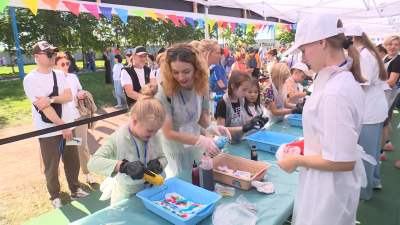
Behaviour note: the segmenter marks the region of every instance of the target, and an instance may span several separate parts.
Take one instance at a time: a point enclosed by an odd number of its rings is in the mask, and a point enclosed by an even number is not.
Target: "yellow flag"
[[[37,15],[38,7],[38,0],[22,0],[24,4],[28,7],[35,16]]]
[[[154,20],[158,21],[158,19],[154,12],[153,11],[149,11],[145,10],[143,11],[145,12]]]
[[[212,31],[213,27],[214,27],[216,22],[218,21],[215,20],[211,20],[210,29],[210,33]]]

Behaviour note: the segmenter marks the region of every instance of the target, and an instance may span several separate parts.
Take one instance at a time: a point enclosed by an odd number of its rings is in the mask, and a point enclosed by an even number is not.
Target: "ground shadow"
[[[95,138],[91,132],[88,132],[87,137],[87,141],[90,154],[93,155],[97,150],[98,149],[102,146],[101,145],[99,142],[104,138],[102,137],[98,138],[100,139],[95,139]]]

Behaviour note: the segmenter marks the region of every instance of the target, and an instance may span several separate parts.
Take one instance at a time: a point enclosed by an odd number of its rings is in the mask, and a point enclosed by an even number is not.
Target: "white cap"
[[[309,70],[306,64],[298,62],[299,63],[295,63],[291,68],[292,69],[297,69],[302,71],[308,76],[312,76],[312,74],[310,74]]]
[[[337,28],[338,18],[336,15],[330,14],[321,14],[317,13],[303,19],[298,23],[295,38],[295,44],[290,49],[283,53],[284,56],[291,54],[295,54],[300,53],[299,47],[303,45],[311,43],[331,37],[335,36],[341,33],[344,33],[346,29],[344,27],[340,28]]]
[[[354,25],[350,25],[346,27],[345,37],[346,36],[362,36],[363,31],[361,27]]]

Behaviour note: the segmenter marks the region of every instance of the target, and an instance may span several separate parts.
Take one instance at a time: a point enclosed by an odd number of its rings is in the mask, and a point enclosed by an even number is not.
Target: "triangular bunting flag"
[[[261,33],[263,33],[265,29],[268,25],[263,25],[263,27]]]
[[[111,21],[112,19],[112,8],[107,7],[103,7],[99,6],[99,9],[103,15]]]
[[[210,29],[210,33],[214,27],[214,25],[215,25],[217,21],[215,20],[211,20]]]
[[[207,18],[204,18],[204,22],[205,20],[210,26],[211,24],[211,20]]]
[[[230,22],[230,26],[233,34],[235,33],[235,29],[236,23],[234,22]]]
[[[144,12],[148,14],[153,20],[158,21],[159,21],[157,17],[153,11],[149,11],[145,10]]]
[[[55,11],[56,11],[57,7],[58,3],[59,5],[60,0],[42,0],[42,2],[48,5]],[[0,7],[0,12],[1,10],[1,5]],[[7,2],[8,2],[8,0],[4,1]]]
[[[288,31],[292,30],[291,29],[291,26],[290,25],[286,25]]]
[[[262,25],[261,24],[257,24],[255,27],[254,31],[255,35],[259,30]]]
[[[204,29],[204,24],[203,19],[200,18],[196,19],[196,20],[201,28]]]
[[[269,25],[268,28],[267,34],[268,33],[273,29],[274,25]]]
[[[223,30],[225,30],[228,24],[228,22],[223,22],[223,28],[222,26]]]
[[[382,41],[384,41],[384,38],[381,38]]]
[[[217,21],[218,25],[218,30],[220,30],[224,22],[222,21]]]
[[[297,24],[292,25],[294,26],[294,30],[297,30]]]
[[[236,33],[237,32],[237,28],[239,23],[236,23],[235,25],[234,32]]]
[[[4,12],[5,7],[8,5],[9,0],[4,0],[0,2],[0,11],[1,13]]]
[[[38,7],[38,0],[22,0],[24,4],[28,7],[35,16],[37,15]]]
[[[116,8],[114,8],[114,9],[122,21],[126,24],[127,24],[128,12],[128,10]]]
[[[376,39],[379,41],[380,41],[380,38]]]
[[[97,19],[99,19],[99,17],[98,6],[94,4],[81,4]]]
[[[187,17],[185,17],[185,20],[190,24],[192,24],[190,25],[194,28],[192,29],[195,29],[195,26],[193,18]]]
[[[253,24],[248,23],[246,27],[246,34],[250,31],[253,26]]]
[[[185,21],[183,16],[177,16],[178,20],[185,26],[186,26],[186,21]]]
[[[154,13],[157,17],[161,19],[166,23],[168,23],[168,21],[165,16],[164,14],[158,13]]]
[[[242,33],[245,34],[246,28],[246,24],[245,23],[241,23],[242,29]]]
[[[172,22],[179,27],[180,27],[179,21],[176,15],[167,15],[167,17],[169,17]]]
[[[135,14],[145,20],[146,20],[146,17],[144,12],[140,10],[131,10],[129,11]]]

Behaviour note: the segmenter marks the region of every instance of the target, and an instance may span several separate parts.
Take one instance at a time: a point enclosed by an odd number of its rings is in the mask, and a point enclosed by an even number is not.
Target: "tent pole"
[[[205,22],[204,24],[205,26],[205,39],[209,39],[208,23]],[[205,17],[206,18],[208,18],[208,6],[206,5],[204,5]]]
[[[9,7],[11,17],[12,21],[13,32],[14,34],[15,44],[17,55],[17,62],[18,66],[19,74],[20,79],[23,79],[25,75],[24,71],[23,62],[20,46],[18,31],[17,24],[14,7]],[[11,61],[12,64],[12,59],[10,59]]]

